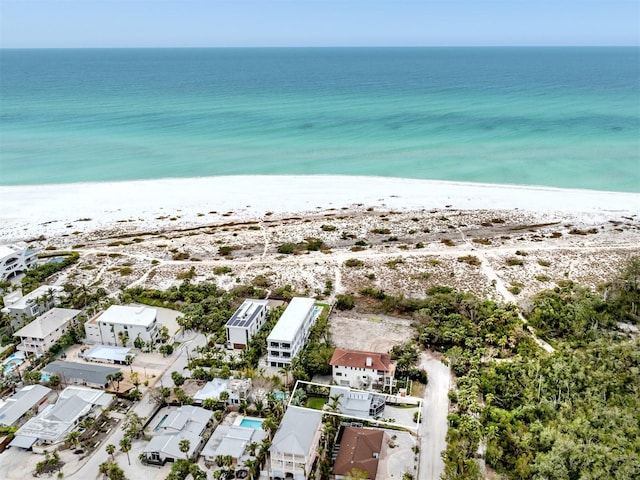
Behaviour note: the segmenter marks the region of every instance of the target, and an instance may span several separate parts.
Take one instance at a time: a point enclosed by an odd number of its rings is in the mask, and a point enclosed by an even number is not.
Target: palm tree
[[[77,430],[73,430],[67,434],[65,438],[66,442],[75,447],[77,447],[78,446],[81,435]]]
[[[129,451],[131,450],[132,446],[131,439],[127,436],[125,436],[119,441],[120,449],[122,452],[127,454],[128,464],[131,465],[129,455]]]
[[[124,376],[122,372],[120,371],[118,371],[112,374],[112,380],[117,382],[116,390],[119,391],[119,384],[124,378]]]
[[[179,449],[184,455],[185,453],[185,459],[188,459],[188,454],[190,447],[190,441],[187,439],[181,439],[179,443]]]
[[[268,434],[269,441],[271,439],[273,434],[277,428],[277,426],[271,415],[264,420],[262,424],[262,427]]]
[[[292,370],[291,364],[286,364],[281,368],[279,369],[278,373],[285,376],[285,390],[288,390],[289,379],[289,375]]]
[[[105,448],[107,454],[111,456],[112,457],[112,461],[115,461],[115,459],[114,455],[116,450],[116,446],[112,444],[108,444]]]

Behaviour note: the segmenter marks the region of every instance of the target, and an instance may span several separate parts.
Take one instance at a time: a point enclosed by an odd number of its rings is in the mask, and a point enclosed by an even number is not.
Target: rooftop
[[[92,359],[116,361],[117,362],[126,363],[127,359],[127,356],[135,356],[131,353],[131,349],[127,347],[117,347],[98,344],[93,346],[81,355],[85,358]]]
[[[63,286],[57,286],[43,285],[23,296],[20,289],[9,293],[3,297],[5,307],[9,307],[22,310],[26,307],[27,302],[31,301],[35,302],[39,298],[50,293],[57,294],[64,291]]]
[[[303,323],[307,314],[312,310],[315,304],[315,298],[294,297],[290,302],[288,306],[267,338],[267,340],[292,341]]]
[[[367,472],[370,479],[375,479],[378,467],[378,457],[381,451],[384,434],[383,430],[348,427],[346,427],[342,435],[340,443],[340,448],[334,464],[333,474],[347,476],[355,468]]]
[[[394,367],[391,363],[391,358],[389,354],[385,353],[370,352],[364,351],[351,350],[336,348],[330,361],[330,365],[335,366],[341,366],[357,368],[364,368],[384,371],[389,372],[394,370]]]
[[[266,431],[245,427],[237,426],[219,425],[201,452],[203,456],[216,458],[219,455],[230,455],[236,459],[243,459],[248,445],[253,442],[260,443],[267,435]]]
[[[63,327],[81,312],[81,310],[57,308],[53,308],[37,318],[16,332],[13,336],[20,337],[28,337],[44,339],[59,328]]]
[[[281,423],[273,439],[270,451],[272,454],[292,454],[305,456],[308,455],[314,446],[313,443],[315,435],[321,423],[322,417],[322,413],[318,411],[314,411],[292,406],[290,406],[286,411]]]
[[[27,244],[22,242],[21,243],[6,245],[0,245],[0,258],[27,250]]]
[[[107,384],[106,376],[114,373],[120,371],[120,368],[103,366],[86,363],[80,363],[61,361],[57,360],[49,364],[42,369],[43,372],[50,375],[56,375],[60,376],[62,380],[79,379],[91,384],[102,385]]]
[[[17,422],[23,415],[31,409],[39,404],[41,400],[53,390],[41,385],[36,384],[23,387],[10,397],[6,401],[0,408],[0,425],[11,426]]]
[[[260,300],[246,299],[240,307],[238,308],[227,322],[225,326],[228,327],[238,327],[243,328],[252,324],[255,319],[262,310],[267,308],[268,304],[268,300]]]
[[[25,437],[31,439],[32,443],[38,439],[54,442],[60,441],[65,433],[74,425],[77,419],[91,411],[92,405],[106,406],[110,403],[113,397],[102,392],[80,387],[70,387],[62,391],[56,404],[47,406],[40,414],[30,420],[18,430],[16,437],[17,441],[11,445],[21,446],[25,445]]]
[[[157,313],[156,309],[143,306],[130,306],[112,305],[105,311],[98,314],[88,322],[93,323],[99,322],[107,324],[117,324],[135,326],[147,327],[153,323],[156,319]]]

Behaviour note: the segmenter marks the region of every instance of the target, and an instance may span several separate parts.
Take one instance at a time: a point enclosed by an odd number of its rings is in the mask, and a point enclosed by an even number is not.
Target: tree
[[[55,375],[51,375],[49,378],[49,382],[48,382],[50,387],[55,390],[61,385],[61,379],[59,376]]]
[[[171,374],[171,377],[176,387],[179,387],[184,384],[185,380],[185,379],[181,373],[177,371],[173,371]]]
[[[220,393],[220,401],[223,402],[224,408],[226,409],[227,402],[229,398],[229,392],[225,390]]]
[[[131,438],[127,436],[125,436],[120,440],[119,444],[120,446],[120,450],[127,455],[128,464],[131,465],[129,455],[129,451],[131,450],[132,446]]]
[[[289,379],[289,375],[292,370],[292,368],[291,364],[285,364],[284,366],[279,369],[278,373],[285,376],[285,389],[288,389]]]
[[[66,435],[65,439],[67,443],[75,447],[78,447],[79,441],[81,434],[77,430],[73,430]]]
[[[127,413],[122,425],[122,429],[127,437],[135,439],[139,437],[142,433],[144,428],[145,417],[142,417],[133,411]]]
[[[114,455],[116,450],[116,446],[112,444],[108,444],[105,448],[107,454],[111,456],[113,462],[115,459]]]
[[[188,459],[188,454],[190,447],[190,441],[187,439],[181,439],[179,443],[179,450],[185,455],[185,459]]]
[[[124,376],[122,372],[120,371],[118,371],[112,374],[112,381],[116,381],[117,383],[116,390],[119,391],[119,384],[124,378]]]

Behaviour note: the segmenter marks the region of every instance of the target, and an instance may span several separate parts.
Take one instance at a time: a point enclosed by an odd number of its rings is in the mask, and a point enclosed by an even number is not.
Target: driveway
[[[448,393],[451,383],[451,370],[430,352],[423,352],[420,356],[420,367],[425,369],[428,374],[428,384],[424,394],[424,417],[419,428],[420,448],[421,449],[419,471],[417,478],[427,480],[438,480],[444,471],[444,462],[441,456],[441,452],[446,449],[447,418],[449,406]]]

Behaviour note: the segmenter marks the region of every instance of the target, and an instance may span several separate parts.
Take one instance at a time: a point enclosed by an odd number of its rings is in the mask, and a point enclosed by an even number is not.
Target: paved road
[[[430,354],[425,352],[420,355],[420,367],[425,369],[428,374],[428,384],[424,396],[424,417],[419,428],[419,433],[421,441],[421,451],[418,478],[422,480],[438,480],[444,471],[444,463],[440,454],[446,447],[446,435],[448,426],[447,419],[449,403],[448,398],[448,393],[451,383],[451,373],[449,368]]]

